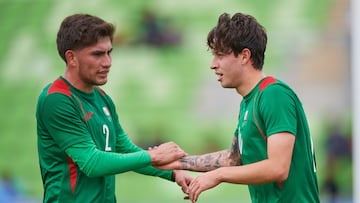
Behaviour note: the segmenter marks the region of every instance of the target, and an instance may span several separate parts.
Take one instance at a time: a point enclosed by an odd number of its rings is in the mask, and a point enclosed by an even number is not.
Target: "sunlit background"
[[[76,13],[87,13],[96,15],[116,25],[117,30],[114,42],[113,63],[108,84],[103,87],[115,101],[122,125],[133,141],[144,148],[166,141],[174,141],[190,154],[197,154],[229,148],[236,125],[241,98],[234,90],[222,89],[216,80],[215,74],[209,69],[211,55],[206,46],[207,32],[216,25],[219,14],[241,12],[253,15],[267,29],[268,43],[264,68],[265,73],[277,77],[291,85],[303,102],[308,118],[316,150],[319,184],[322,202],[352,202],[352,193],[351,128],[350,45],[350,4],[348,0],[251,0],[208,0],[204,1],[188,0],[93,0],[89,1],[53,0],[0,0],[0,176],[0,202],[5,201],[5,183],[9,180],[14,184],[15,192],[26,202],[41,202],[43,192],[37,155],[35,109],[37,97],[44,86],[63,73],[65,65],[57,53],[55,40],[58,28],[64,17]],[[180,187],[171,182],[130,172],[117,175],[117,202],[146,203],[185,203]],[[250,202],[247,186],[224,184],[200,195],[199,203],[223,203]]]

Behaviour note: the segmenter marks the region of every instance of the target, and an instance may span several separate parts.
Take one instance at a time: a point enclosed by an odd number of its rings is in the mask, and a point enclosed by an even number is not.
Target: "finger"
[[[175,143],[170,141],[171,142],[167,142],[160,145],[161,146],[168,147],[172,147],[177,146]]]
[[[186,194],[188,194],[187,191],[188,193],[188,189],[187,185],[183,185],[182,187],[182,191]]]
[[[196,190],[195,195],[194,193],[193,200],[196,202],[197,201],[200,194],[200,190],[198,190],[200,189]]]
[[[196,187],[197,187],[196,183],[195,182],[197,181],[193,181],[189,187],[188,192],[188,193],[190,200],[194,201],[192,200],[194,200],[195,193],[197,189]]]
[[[189,187],[189,188],[193,188],[196,184],[197,182],[197,178],[195,178],[190,182]]]
[[[186,179],[182,181],[182,189],[184,193],[189,194],[187,193],[188,191],[189,185],[190,181],[189,183],[188,179]]]
[[[186,194],[187,190],[187,186],[185,182],[186,181],[181,181],[183,182],[179,182],[179,184],[181,187],[182,191]]]
[[[158,148],[157,146],[151,146],[153,147],[148,147],[148,150],[154,150]]]

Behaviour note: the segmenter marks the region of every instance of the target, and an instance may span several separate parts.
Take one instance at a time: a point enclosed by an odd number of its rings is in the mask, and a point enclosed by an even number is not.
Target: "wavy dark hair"
[[[229,14],[225,13],[219,16],[218,23],[209,33],[207,39],[207,43],[209,48],[216,52],[225,54],[229,54],[233,52],[236,57],[244,48],[248,48],[251,52],[251,58],[254,68],[261,70],[263,66],[264,62],[267,39],[266,31],[262,25],[260,25],[254,17],[240,13],[236,13],[231,17]]]
[[[62,59],[66,62],[65,55],[66,50],[77,50],[96,44],[99,38],[110,37],[111,42],[115,31],[115,27],[113,24],[106,22],[98,17],[87,14],[75,14],[65,18],[62,22],[60,26],[59,30],[57,34],[57,46],[58,52]]]

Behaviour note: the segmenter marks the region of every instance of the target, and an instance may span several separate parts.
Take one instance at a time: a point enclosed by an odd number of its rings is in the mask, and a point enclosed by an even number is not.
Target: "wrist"
[[[154,153],[150,150],[146,151],[148,152],[150,160],[150,164],[153,165],[155,165],[158,161],[155,153]]]
[[[225,180],[224,174],[226,173],[222,171],[225,169],[222,167],[220,168],[219,168],[213,171],[216,175],[217,176],[215,176],[217,180],[219,183],[223,182],[227,182]]]
[[[153,163],[153,159],[151,153],[149,151],[145,151],[147,152],[147,156],[149,161],[152,166]]]
[[[172,175],[171,180],[175,182],[176,180],[176,171],[174,170],[170,170],[172,171]]]

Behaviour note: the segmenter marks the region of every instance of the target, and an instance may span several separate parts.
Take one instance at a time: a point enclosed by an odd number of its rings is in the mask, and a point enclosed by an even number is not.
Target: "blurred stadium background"
[[[22,197],[26,198],[26,202],[41,202],[42,186],[39,171],[36,146],[35,108],[37,97],[42,87],[60,75],[64,69],[64,63],[57,54],[55,40],[58,27],[65,16],[79,12],[97,15],[115,24],[117,28],[113,54],[113,63],[109,82],[104,88],[114,99],[123,126],[133,140],[143,147],[166,141],[175,141],[190,154],[198,154],[229,147],[236,123],[240,98],[234,91],[221,88],[209,67],[211,55],[206,46],[206,37],[209,30],[215,25],[219,14],[241,12],[253,15],[267,30],[269,38],[264,70],[268,74],[278,77],[292,85],[302,100],[307,113],[316,149],[319,183],[323,202],[330,202],[332,183],[336,184],[338,202],[352,202],[351,119],[350,56],[349,0],[274,0],[270,1],[256,0],[217,0],[197,1],[141,0],[135,1],[113,0],[72,1],[68,0],[0,0],[0,105],[0,172],[3,184],[9,176]],[[129,172],[117,176],[118,201],[135,203],[184,202],[180,188],[170,182]],[[223,184],[216,188],[203,193],[198,202],[246,202],[250,202],[246,186]],[[145,32],[155,28],[143,23],[149,16],[156,21],[162,41],[148,39]]]

